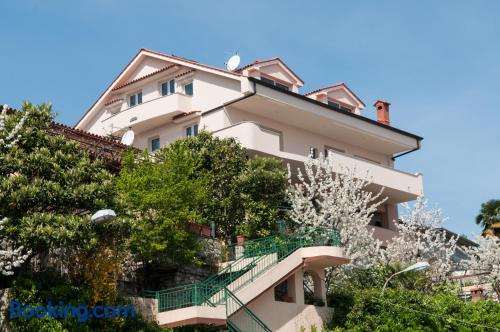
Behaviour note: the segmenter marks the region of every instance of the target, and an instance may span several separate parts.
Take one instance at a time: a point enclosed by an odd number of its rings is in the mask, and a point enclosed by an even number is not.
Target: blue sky
[[[59,114],[58,121],[73,125],[141,47],[191,58],[207,64],[221,66],[230,53],[238,50],[244,63],[274,56],[281,56],[307,83],[301,92],[341,81],[347,84],[368,104],[364,114],[373,118],[372,103],[379,98],[392,102],[391,119],[392,125],[425,137],[422,150],[398,159],[397,168],[412,172],[421,171],[424,175],[425,192],[431,206],[441,207],[448,218],[447,227],[459,233],[479,233],[480,229],[473,222],[482,201],[500,197],[500,24],[500,1],[320,1],[316,2],[292,1],[149,1],[100,0],[90,1],[39,1],[5,1],[1,2],[0,103],[18,107],[24,99],[38,103],[49,100]]]

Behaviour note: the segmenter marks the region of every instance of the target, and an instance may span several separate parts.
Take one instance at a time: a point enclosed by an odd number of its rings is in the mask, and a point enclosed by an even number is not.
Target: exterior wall
[[[324,152],[325,147],[337,149],[349,154],[367,159],[379,163],[383,165],[390,166],[390,156],[385,155],[366,150],[356,146],[333,140],[329,138],[312,133],[300,128],[289,126],[251,113],[232,108],[226,112],[226,116],[231,124],[236,124],[243,121],[254,121],[263,126],[278,131],[282,133],[283,147],[283,151],[304,156],[308,156],[310,147],[318,148],[318,152]]]
[[[171,123],[151,129],[136,135],[134,142],[135,147],[141,150],[149,149],[150,145],[150,139],[153,138],[160,137],[160,146],[166,145],[180,138],[184,137],[184,127],[193,122],[187,121],[186,123],[182,123],[178,124],[174,123]]]
[[[244,96],[241,92],[241,84],[240,80],[231,79],[224,77],[214,75],[209,73],[198,71],[195,75],[193,80],[194,86],[194,91],[192,107],[194,111],[206,111],[232,100]]]
[[[183,85],[192,81],[194,94],[191,99],[191,104],[190,109],[184,111],[205,111],[242,96],[240,80],[231,79],[199,71],[176,79],[176,93],[184,93]],[[161,84],[167,80],[174,79],[175,75],[182,71],[178,71],[155,75],[155,76],[142,82],[125,87],[114,93],[108,98],[109,100],[122,99],[120,103],[102,107],[89,125],[83,129],[100,135],[106,135],[110,134],[119,127],[112,128],[108,125],[102,122],[112,116],[110,109],[121,112],[128,111],[130,108],[128,104],[128,96],[142,90],[142,103],[134,107],[139,111],[143,104],[162,97],[161,92]],[[150,64],[142,68],[139,73],[138,77],[158,69]],[[161,136],[178,138],[183,136],[169,136],[169,133],[159,134]],[[141,137],[138,147],[142,149],[145,145]],[[167,110],[158,109],[158,116]],[[155,128],[155,124],[151,124],[151,130]],[[142,132],[135,132],[140,136]],[[162,68],[167,64],[163,63]],[[163,141],[166,143],[170,141]]]
[[[271,76],[280,80],[288,82],[292,85],[294,83],[292,78],[284,72],[280,66],[276,64],[271,64],[273,65],[264,66],[260,68],[260,72]]]
[[[148,57],[144,59],[144,60],[132,74],[126,78],[127,81],[131,81],[149,74],[155,71],[159,70],[170,64],[166,62],[166,61],[154,58]]]
[[[317,330],[321,331],[324,324],[330,320],[332,313],[332,309],[325,306],[321,307],[317,306],[304,304],[303,277],[303,270],[300,270],[291,277],[294,283],[294,293],[292,297],[296,303],[276,301],[274,297],[274,287],[268,290],[248,305],[251,311],[255,313],[272,331],[300,331],[303,326],[306,331],[310,331],[312,326],[316,326]]]

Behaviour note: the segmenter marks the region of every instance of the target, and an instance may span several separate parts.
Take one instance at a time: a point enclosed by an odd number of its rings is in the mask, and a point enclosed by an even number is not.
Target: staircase
[[[324,246],[340,247],[340,236],[336,230],[318,228],[304,232],[299,232],[283,237],[269,237],[246,242],[240,246],[230,246],[229,249],[240,253],[239,257],[225,266],[222,270],[203,281],[158,291],[145,291],[143,296],[156,299],[158,304],[158,314],[169,312],[179,318],[179,325],[193,322],[201,323],[213,321],[218,322],[224,321],[230,331],[271,331],[235,294],[295,252],[301,248]],[[187,310],[196,309],[196,313],[191,312],[185,316]],[[189,319],[190,316],[197,316],[200,320]],[[169,322],[170,327],[174,326]]]

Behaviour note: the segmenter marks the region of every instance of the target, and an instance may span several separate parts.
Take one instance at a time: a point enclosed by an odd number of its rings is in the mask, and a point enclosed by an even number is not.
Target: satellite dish
[[[121,139],[121,143],[128,146],[132,145],[133,141],[134,143],[135,134],[133,130],[131,129],[130,129],[126,132],[125,132]]]
[[[116,214],[113,210],[109,209],[104,209],[98,211],[92,215],[91,220],[93,222],[100,224],[109,222],[115,219],[116,218]]]
[[[234,54],[234,55],[230,57],[226,64],[227,71],[228,70],[232,71],[235,70],[239,65],[241,60],[239,55],[238,54]]]

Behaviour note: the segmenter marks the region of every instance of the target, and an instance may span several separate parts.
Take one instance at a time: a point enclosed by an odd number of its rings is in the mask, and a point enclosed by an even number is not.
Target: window
[[[276,82],[275,81],[275,86],[281,89],[285,90],[289,90],[289,87],[283,84]]]
[[[160,149],[160,139],[158,138],[152,138],[150,141],[150,151],[153,152],[159,149]]]
[[[290,89],[289,86],[285,85],[263,76],[262,75],[260,80],[262,81],[262,82],[270,84],[275,86],[279,88],[284,90],[288,90]]]
[[[161,90],[162,96],[166,96],[175,93],[175,80],[171,80],[164,82],[161,86]]]
[[[268,77],[265,77],[261,76],[261,80],[262,82],[270,84],[275,85],[275,81],[267,78]]]
[[[309,155],[314,159],[318,157],[318,152],[317,148],[314,147],[310,147]]]
[[[328,157],[331,150],[332,153],[336,152],[345,153],[345,151],[340,149],[334,148],[329,146],[325,146],[324,153],[326,158],[327,157]]]
[[[353,112],[353,110],[340,104],[336,102],[332,101],[329,100],[328,103],[329,106],[332,106],[338,109],[348,112]]]
[[[193,96],[193,84],[191,81],[191,83],[184,85],[184,91],[186,95]]]
[[[382,212],[376,211],[378,212],[374,212],[371,218],[370,225],[380,227],[384,227],[384,215]]]
[[[141,91],[131,95],[129,97],[129,106],[132,107],[134,106],[142,103],[142,91]]]
[[[198,134],[198,124],[194,124],[194,125],[186,127],[186,137],[197,136]]]

